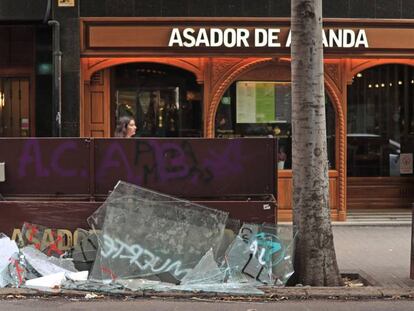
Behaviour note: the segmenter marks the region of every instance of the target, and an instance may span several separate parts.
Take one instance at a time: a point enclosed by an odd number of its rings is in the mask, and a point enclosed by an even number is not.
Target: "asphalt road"
[[[293,311],[350,311],[410,311],[414,310],[414,300],[390,300],[358,301],[334,301],[330,300],[326,301],[317,300],[295,301],[284,301],[269,303],[219,302],[189,301],[138,300],[134,301],[99,300],[97,301],[73,301],[61,299],[38,300],[26,299],[23,300],[6,300],[0,301],[0,310],[11,311],[24,311],[28,310],[33,311],[41,310],[76,311],[84,310],[93,311],[95,310],[100,311],[114,310],[119,311],[129,310],[150,311],[212,311],[220,311],[224,310],[235,311],[282,311],[286,310]]]

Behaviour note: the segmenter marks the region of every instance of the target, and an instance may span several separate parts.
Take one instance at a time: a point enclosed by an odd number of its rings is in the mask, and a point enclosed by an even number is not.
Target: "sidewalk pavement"
[[[348,271],[353,272],[357,272],[371,284],[370,285],[391,288],[414,288],[414,280],[410,280],[411,239],[411,224],[407,225],[394,225],[391,221],[390,223],[381,225],[352,226],[336,225],[333,226],[334,238],[336,253],[339,267],[341,272]]]
[[[151,291],[127,292],[121,297],[142,298],[157,298],[227,300],[256,301],[272,301],[288,299],[366,299],[399,298],[414,299],[414,280],[409,279],[410,267],[411,237],[411,225],[404,225],[388,223],[381,225],[362,226],[348,225],[333,225],[335,245],[338,263],[341,273],[357,273],[371,285],[364,287],[342,287],[338,288],[326,287],[302,287],[284,288],[272,287],[264,288],[265,296],[237,296],[228,294],[212,293],[172,292],[155,292]],[[65,290],[61,292],[40,293],[34,290],[8,288],[0,290],[0,298],[20,298],[30,296],[40,297],[54,295],[65,297],[85,298],[86,292],[81,291]]]

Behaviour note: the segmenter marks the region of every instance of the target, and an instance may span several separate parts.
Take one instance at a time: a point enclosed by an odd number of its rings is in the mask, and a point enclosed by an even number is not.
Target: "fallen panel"
[[[103,279],[112,280],[122,278],[145,277],[156,275],[165,272],[169,272],[176,278],[180,280],[190,271],[211,248],[216,252],[221,240],[228,214],[224,212],[212,209],[186,201],[177,199],[126,183],[119,182],[105,204],[88,220],[92,227],[102,229],[97,257],[91,273],[90,279]]]

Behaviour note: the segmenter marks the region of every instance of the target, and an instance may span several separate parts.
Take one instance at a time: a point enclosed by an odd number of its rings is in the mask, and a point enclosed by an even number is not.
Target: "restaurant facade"
[[[39,21],[26,27],[32,28],[33,60],[27,66],[27,73],[19,72],[19,66],[9,62],[7,69],[0,70],[2,101],[1,136],[53,136],[60,131],[63,136],[98,137],[112,137],[118,119],[126,115],[136,119],[139,137],[201,137],[210,138],[273,137],[278,139],[279,151],[276,155],[278,166],[277,196],[279,220],[291,219],[292,197],[291,145],[290,1],[259,1],[261,8],[253,8],[245,1],[211,1],[207,3],[195,1],[154,1],[151,5],[142,1],[90,1],[44,1],[51,5],[48,20],[57,20],[60,26],[60,48],[62,55],[61,106],[54,104],[56,99],[42,93],[41,83],[53,82],[54,74],[47,68],[56,52],[52,46],[52,30]],[[361,1],[348,0],[324,5],[324,28],[323,32],[326,106],[331,211],[333,220],[345,220],[349,208],[408,208],[414,199],[413,155],[414,147],[414,16],[405,16],[412,5],[407,1]],[[25,92],[13,90],[11,74],[20,77],[28,76],[31,87],[18,80],[18,88],[28,87],[27,104],[20,104],[20,115],[15,117],[14,131],[10,131],[13,112],[8,109],[13,92],[20,94]],[[12,32],[22,26],[11,21],[0,28]],[[9,34],[9,46],[19,46],[13,43],[15,36]],[[56,126],[56,114],[62,115],[61,124]],[[49,62],[42,60],[42,53],[50,55]]]

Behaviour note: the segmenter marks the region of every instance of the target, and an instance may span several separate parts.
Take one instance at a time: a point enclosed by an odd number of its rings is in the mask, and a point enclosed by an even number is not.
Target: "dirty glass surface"
[[[87,220],[93,228],[102,230],[99,236],[99,248],[90,278],[98,280],[112,280],[122,278],[145,277],[156,276],[163,273],[169,273],[173,279],[181,280],[196,265],[209,249],[217,250],[221,240],[228,214],[224,212],[208,208],[161,194],[130,184],[120,182],[102,207]]]
[[[155,290],[159,291],[172,290],[209,291],[248,294],[260,294],[258,287],[265,285],[284,285],[293,273],[293,235],[291,226],[279,226],[272,224],[248,224],[226,227],[229,222],[227,213],[195,204],[123,182],[119,182],[104,204],[87,221],[98,234],[99,247],[94,265],[89,279],[121,284],[132,290]]]
[[[244,224],[240,230],[238,235],[227,249],[225,257],[225,263],[229,270],[230,276],[235,279],[246,280],[249,282],[257,282],[258,284],[279,285],[284,285],[293,273],[293,240],[292,226],[261,225],[255,224]]]

